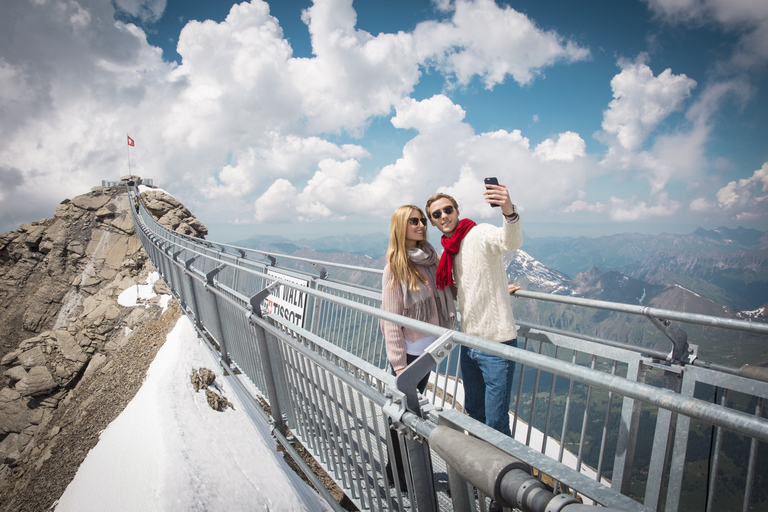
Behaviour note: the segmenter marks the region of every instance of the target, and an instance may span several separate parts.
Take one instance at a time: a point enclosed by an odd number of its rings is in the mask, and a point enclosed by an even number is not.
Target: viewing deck
[[[701,326],[767,338],[768,324],[520,290],[515,295],[539,308],[551,303],[570,307],[596,309],[606,314],[643,318],[669,341],[666,351],[533,324],[520,315],[517,349],[380,310],[381,271],[248,249],[185,236],[161,227],[142,206],[134,216],[136,231],[146,251],[176,299],[218,359],[250,413],[269,419],[278,448],[288,452],[331,505],[344,511],[297,452],[300,443],[359,510],[486,511],[492,499],[512,510],[576,512],[595,505],[615,510],[673,511],[768,510],[768,421],[763,400],[768,396],[768,375],[763,368],[747,365],[736,367],[701,360],[697,345],[689,342],[686,326]],[[476,348],[517,362],[510,414],[511,438],[464,415],[459,347]],[[389,370],[379,321],[383,319],[438,337],[423,355],[396,378]],[[390,481],[384,469],[397,437],[406,468]],[[429,374],[427,392],[421,397],[415,385]],[[129,188],[132,205],[137,190]]]

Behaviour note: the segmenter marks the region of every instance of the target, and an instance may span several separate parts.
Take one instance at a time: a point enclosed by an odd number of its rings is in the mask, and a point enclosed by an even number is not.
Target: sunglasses
[[[427,219],[424,217],[418,218],[414,217],[408,219],[409,224],[413,226],[418,226],[419,222],[421,222],[425,227],[427,223]]]
[[[431,217],[436,220],[441,218],[443,212],[447,215],[451,215],[454,211],[454,207],[449,205],[443,208],[441,209],[443,210],[438,209],[434,211],[431,213]]]

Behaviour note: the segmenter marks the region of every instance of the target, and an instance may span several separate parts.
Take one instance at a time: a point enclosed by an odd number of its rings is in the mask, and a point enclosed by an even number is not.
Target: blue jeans
[[[511,437],[509,425],[509,410],[515,365],[513,361],[465,346],[461,346],[460,360],[465,399],[465,407],[469,416]],[[517,347],[517,338],[503,343],[509,346]]]

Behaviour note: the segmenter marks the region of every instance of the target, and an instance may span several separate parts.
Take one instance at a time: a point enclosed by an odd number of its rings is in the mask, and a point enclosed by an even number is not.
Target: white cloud
[[[705,198],[699,197],[692,200],[689,206],[689,209],[694,212],[701,213],[708,212],[712,211],[715,207],[712,203]]]
[[[674,75],[669,68],[655,77],[642,56],[636,62],[619,62],[623,70],[610,81],[613,92],[613,98],[604,114],[602,126],[610,141],[609,155],[615,153],[635,152],[641,149],[648,137],[658,125],[672,113],[681,109],[684,101],[688,97],[696,82],[684,75]]]
[[[259,0],[233,5],[224,22],[190,21],[180,33],[177,47],[182,63],[163,62],[161,49],[148,44],[144,32],[135,25],[114,20],[131,15],[149,24],[164,14],[165,0],[40,0],[8,4],[0,23],[5,42],[0,49],[0,140],[1,184],[19,192],[5,197],[0,207],[0,224],[11,229],[21,221],[48,216],[58,201],[128,172],[125,136],[128,132],[137,143],[130,151],[131,171],[165,185],[172,183],[176,195],[200,215],[231,216],[233,197],[253,206],[256,219],[268,218],[286,178],[297,193],[324,203],[330,216],[343,215],[360,202],[315,198],[331,178],[318,165],[327,158],[340,163],[369,157],[366,149],[358,145],[333,143],[331,138],[344,133],[359,137],[375,118],[398,112],[393,119],[420,132],[403,150],[403,157],[363,183],[342,183],[343,188],[379,199],[386,190],[401,198],[419,199],[425,190],[456,179],[463,162],[477,157],[471,147],[493,137],[483,133],[476,142],[459,106],[436,98],[434,104],[416,106],[459,130],[455,133],[424,125],[431,120],[408,118],[407,102],[427,65],[464,84],[476,75],[490,87],[510,77],[527,84],[550,65],[587,58],[589,52],[551,31],[541,31],[527,17],[484,0],[440,4],[453,16],[447,22],[422,22],[412,32],[372,35],[356,28],[356,14],[351,0],[317,0],[303,13],[312,41],[313,58],[296,58],[267,4]],[[428,183],[418,188],[423,172]],[[391,204],[382,199],[382,210]],[[454,163],[448,155],[460,156]]]
[[[325,161],[297,197],[299,215],[303,218],[335,218],[357,212],[386,216],[397,206],[412,203],[422,205],[434,192],[443,191],[455,196],[464,217],[489,218],[499,213],[483,202],[483,177],[496,176],[509,190],[513,200],[525,211],[543,211],[574,198],[575,194],[598,169],[594,161],[584,153],[584,142],[577,133],[566,132],[532,150],[528,139],[518,130],[510,132],[502,130],[477,134],[463,121],[464,111],[442,94],[421,101],[405,100],[398,107],[391,123],[398,128],[418,130],[418,134],[405,145],[402,156],[393,164],[386,166],[370,180],[360,178],[359,166],[351,162]]]
[[[669,217],[680,210],[680,202],[670,199],[666,193],[652,195],[651,202],[640,200],[635,196],[628,198],[610,197],[608,203],[590,203],[580,199],[575,201],[562,210],[563,213],[607,213],[610,219],[617,222],[636,221],[649,219],[653,217]]]
[[[754,219],[768,216],[768,162],[766,162],[748,178],[730,182],[718,191],[716,195],[719,207],[723,210],[733,215],[740,220]]]
[[[651,186],[652,192],[657,193],[664,189],[670,181],[691,182],[700,179],[708,169],[707,146],[712,130],[712,116],[730,99],[735,99],[739,105],[744,105],[755,92],[746,82],[736,79],[708,84],[684,114],[688,122],[667,133],[651,137],[658,125],[672,113],[683,108],[683,103],[696,83],[683,75],[673,75],[668,69],[655,78],[641,56],[635,63],[623,62],[624,68],[612,81],[614,97],[604,115],[603,125],[604,131],[595,135],[608,145],[608,152],[600,164],[606,168],[621,171],[639,171]]]
[[[577,158],[586,156],[586,143],[577,133],[569,131],[559,135],[556,142],[549,138],[541,143],[535,148],[534,153],[538,158],[544,161],[553,161],[572,162]]]
[[[391,120],[394,127],[402,129],[413,129],[423,132],[448,131],[456,127],[464,118],[466,113],[460,106],[455,104],[447,97],[443,95],[437,95],[422,101],[409,98],[402,101],[396,109],[396,114]]]
[[[652,204],[645,201],[639,200],[634,196],[628,199],[615,197],[611,197],[606,209],[609,213],[610,218],[615,221],[634,221],[641,220],[653,217],[668,217],[676,213],[680,208],[680,203],[670,199],[664,192],[653,197],[654,201]]]
[[[602,203],[598,202],[593,204],[588,203],[581,199],[575,201],[562,210],[563,213],[575,213],[579,212],[598,213],[602,213],[606,210],[606,205]]]
[[[590,52],[552,31],[547,32],[540,29],[524,14],[508,6],[500,7],[492,0],[456,0],[454,4],[454,15],[450,22],[422,22],[414,32],[419,50],[433,58],[438,69],[454,74],[459,85],[467,85],[475,75],[480,77],[488,89],[500,83],[509,75],[520,84],[527,84],[533,81],[543,68],[551,66],[560,61],[571,62],[589,58]]]
[[[287,180],[283,179],[277,179],[263,195],[259,197],[255,203],[255,217],[257,222],[280,222],[285,223],[294,221],[296,216],[296,190],[292,184]]]

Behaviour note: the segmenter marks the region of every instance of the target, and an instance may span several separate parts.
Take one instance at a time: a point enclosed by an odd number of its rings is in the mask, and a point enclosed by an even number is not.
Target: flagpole
[[[129,178],[130,179],[132,179],[131,165],[130,162],[130,145],[128,142],[127,146],[128,158]],[[127,138],[126,141],[130,140],[130,136],[127,134],[126,133]]]

